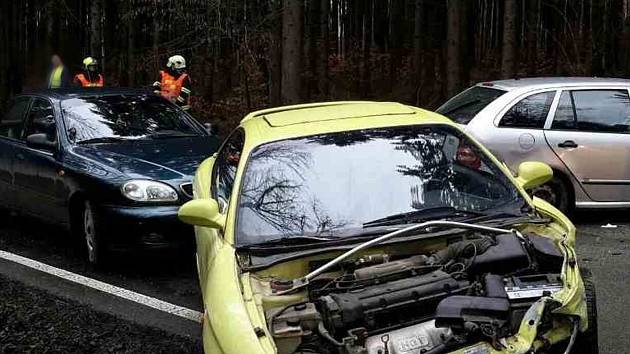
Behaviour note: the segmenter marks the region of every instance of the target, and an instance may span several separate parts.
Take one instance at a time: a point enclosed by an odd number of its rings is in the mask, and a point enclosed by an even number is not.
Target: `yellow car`
[[[335,102],[274,108],[249,114],[228,138],[218,153],[201,164],[194,180],[194,199],[181,207],[178,218],[196,227],[197,263],[204,304],[203,337],[205,352],[214,354],[315,353],[326,354],[547,353],[555,352],[598,353],[594,288],[587,271],[578,267],[575,251],[575,229],[571,222],[551,205],[525,192],[551,179],[552,169],[539,162],[526,162],[520,166],[516,177],[484,148],[441,115],[396,103],[356,102]]]

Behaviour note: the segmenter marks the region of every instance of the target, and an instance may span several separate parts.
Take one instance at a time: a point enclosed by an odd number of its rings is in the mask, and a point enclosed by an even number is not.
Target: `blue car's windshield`
[[[189,117],[178,108],[160,97],[151,94],[137,95],[108,95],[67,99],[61,102],[61,107],[69,139],[75,143],[121,139],[140,139],[165,135],[170,136],[204,135],[203,130],[191,122]]]
[[[300,235],[331,235],[342,237],[374,220],[398,214],[439,208],[479,214],[505,212],[520,214],[525,201],[506,175],[471,141],[453,128],[442,126],[407,126],[409,127],[376,129],[329,134],[269,143],[254,149],[248,160],[240,193],[237,219],[237,241],[240,247]]]

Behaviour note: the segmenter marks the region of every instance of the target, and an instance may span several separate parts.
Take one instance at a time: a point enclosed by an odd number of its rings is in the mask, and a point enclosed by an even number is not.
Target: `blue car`
[[[0,122],[0,206],[9,209],[67,227],[74,234],[80,236],[90,262],[96,264],[106,261],[111,251],[121,250],[178,248],[194,242],[192,230],[177,220],[177,212],[180,205],[192,198],[192,178],[199,163],[217,150],[219,141],[206,131],[205,127],[175,105],[152,93],[128,89],[94,89],[90,90],[50,90],[16,96]]]

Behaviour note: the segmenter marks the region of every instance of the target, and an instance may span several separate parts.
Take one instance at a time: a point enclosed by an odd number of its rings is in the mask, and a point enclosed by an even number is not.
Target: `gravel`
[[[154,353],[201,353],[201,346],[197,339],[179,337],[151,328],[140,326],[117,318],[113,316],[97,312],[87,306],[57,297],[40,290],[0,277],[0,340],[0,353]]]

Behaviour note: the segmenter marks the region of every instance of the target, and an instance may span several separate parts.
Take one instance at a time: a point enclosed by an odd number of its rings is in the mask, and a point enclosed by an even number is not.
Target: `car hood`
[[[196,169],[200,162],[214,153],[218,148],[218,140],[213,137],[200,137],[196,138],[182,138],[151,140],[142,140],[118,143],[106,144],[78,145],[73,148],[73,152],[83,158],[114,169],[131,178],[146,178],[160,180],[184,179],[194,175]]]

